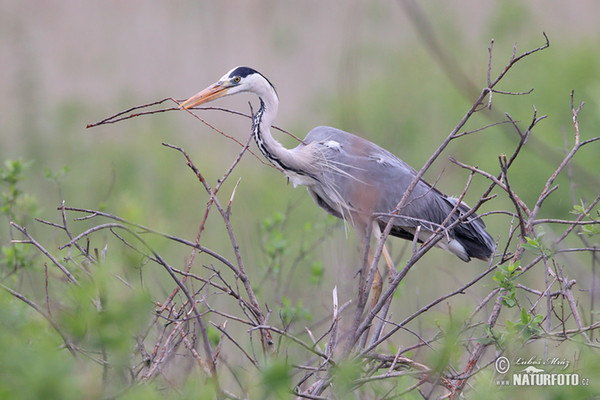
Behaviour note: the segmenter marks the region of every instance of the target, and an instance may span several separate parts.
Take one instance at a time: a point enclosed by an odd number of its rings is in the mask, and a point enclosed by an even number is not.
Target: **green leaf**
[[[509,320],[506,320],[506,327],[508,332],[513,333],[514,333],[516,329],[515,328],[516,324]]]
[[[19,268],[24,267],[31,263],[30,261],[28,264],[25,249],[22,245],[14,245],[10,246],[1,246],[2,259],[0,264],[7,267],[12,270],[15,270]]]
[[[357,361],[351,361],[345,360],[338,364],[333,370],[333,381],[337,389],[338,398],[348,398],[344,396],[353,392],[353,382],[361,376],[361,364]],[[356,398],[353,395],[352,398]]]
[[[531,322],[533,324],[539,324],[544,320],[544,316],[540,314],[537,314],[533,319]]]
[[[515,292],[513,291],[507,296],[502,296],[502,304],[510,308],[515,307],[513,306],[517,305],[517,301],[515,297]]]
[[[318,261],[315,261],[311,266],[311,274],[310,279],[311,283],[315,284],[319,284],[322,281],[324,273],[324,268],[322,262]]]
[[[43,170],[43,172],[45,179],[58,183],[66,176],[69,171],[69,169],[68,165],[64,165],[63,167],[56,172],[52,171],[50,168],[46,167]]]
[[[207,332],[210,343],[214,346],[218,345],[221,339],[221,334],[216,328],[211,325],[207,325]]]
[[[521,321],[523,324],[527,324],[530,322],[531,318],[531,316],[530,316],[525,308],[522,308],[521,311]]]
[[[527,243],[523,244],[523,247],[529,250],[535,250],[540,248],[540,242],[535,238],[525,237]]]
[[[585,208],[581,205],[575,205],[574,204],[573,209],[570,213],[577,215],[583,214],[585,212]]]
[[[263,394],[261,398],[265,399],[270,398],[286,399],[289,398],[289,392],[292,383],[291,380],[292,378],[290,365],[281,359],[276,360],[271,362],[264,367],[261,372],[261,377],[260,381]]]
[[[600,221],[599,223],[598,221],[599,225],[586,225],[582,227],[582,232],[586,235],[591,237],[592,236],[600,234]]]
[[[499,283],[503,281],[504,279],[504,274],[499,270],[497,270],[492,278],[495,281]]]

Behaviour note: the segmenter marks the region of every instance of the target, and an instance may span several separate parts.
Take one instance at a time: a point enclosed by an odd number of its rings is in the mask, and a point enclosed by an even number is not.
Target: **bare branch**
[[[44,317],[52,327],[59,335],[62,339],[66,347],[73,356],[73,357],[77,358],[77,352],[78,350],[65,333],[62,329],[59,324],[54,321],[49,313],[47,314],[35,303],[22,294],[10,288],[2,283],[0,283],[0,286],[14,297],[20,300],[36,311],[38,313]]]
[[[28,233],[26,229],[20,226],[14,222],[10,222],[10,225],[14,227],[22,233],[29,240],[24,243],[29,243],[33,245],[49,259],[63,272],[72,283],[79,285],[77,280],[66,267],[59,262],[55,257],[38,242]]]

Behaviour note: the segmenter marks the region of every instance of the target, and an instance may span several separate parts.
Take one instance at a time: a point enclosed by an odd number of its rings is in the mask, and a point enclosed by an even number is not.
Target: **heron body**
[[[448,225],[454,222],[470,209],[463,202],[457,206],[458,200],[443,194],[423,180],[419,180],[402,209],[395,209],[418,172],[390,152],[363,138],[332,127],[320,126],[312,129],[297,147],[290,149],[285,148],[272,137],[270,129],[277,112],[279,101],[274,87],[262,74],[248,67],[236,67],[223,76],[219,81],[193,96],[181,105],[182,108],[190,108],[223,96],[244,92],[253,93],[259,97],[260,107],[254,116],[252,127],[253,136],[258,147],[267,159],[282,170],[293,184],[306,186],[316,204],[332,215],[351,222],[360,233],[364,233],[372,216],[382,228],[393,218],[391,235],[412,241],[418,230],[418,240],[424,241],[443,224]],[[437,246],[455,255],[466,262],[473,258],[488,260],[494,251],[495,244],[492,238],[485,230],[485,224],[473,214],[468,220],[460,223],[448,231],[445,237],[438,242]]]

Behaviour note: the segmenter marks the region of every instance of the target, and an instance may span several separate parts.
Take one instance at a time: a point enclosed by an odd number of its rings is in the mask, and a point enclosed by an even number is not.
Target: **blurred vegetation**
[[[130,88],[111,87],[113,99],[103,104],[84,96],[46,102],[41,95],[43,71],[30,61],[20,75],[20,96],[14,100],[19,110],[0,127],[0,284],[23,294],[61,327],[60,334],[42,314],[2,289],[0,295],[0,399],[151,399],[216,398],[212,382],[192,367],[193,359],[179,369],[192,371],[178,382],[176,374],[135,386],[133,373],[147,362],[139,353],[140,339],[155,316],[154,307],[174,289],[168,275],[107,232],[88,245],[100,256],[94,265],[78,259],[83,267],[72,269],[80,285],[72,285],[30,245],[17,242],[24,237],[9,224],[13,220],[64,260],[74,256],[68,249],[56,250],[70,240],[62,232],[34,220],[61,221],[60,204],[110,212],[134,223],[191,240],[195,238],[208,198],[177,152],[161,146],[161,142],[175,142],[185,147],[212,185],[231,163],[240,149],[197,123],[189,125],[182,113],[156,115],[87,131],[82,127],[109,114],[155,98],[141,98]],[[337,284],[347,299],[352,298],[358,251],[353,233],[317,208],[303,190],[286,187],[284,178],[247,154],[222,190],[228,196],[241,176],[233,207],[233,225],[260,301],[272,307],[273,319],[308,341],[304,328],[329,315],[330,289]],[[354,132],[385,147],[418,169],[462,116],[475,96],[457,88],[418,40],[405,46],[366,39],[357,43],[342,43],[337,58],[326,68],[345,71],[298,108],[298,117],[287,118],[285,128],[300,135],[321,122]],[[506,111],[525,128],[532,118],[532,104],[548,118],[541,122],[511,172],[512,186],[526,204],[532,204],[573,138],[569,98],[570,91],[586,103],[580,117],[580,129],[585,139],[595,135],[600,124],[600,40],[596,37],[566,38],[547,30],[552,46],[509,73],[502,90],[534,92],[523,97],[494,95],[492,110],[478,113],[466,128],[473,129],[493,122]],[[425,358],[437,372],[460,365],[462,322],[469,316],[463,311],[496,286],[506,289],[506,323],[489,333],[513,353],[522,352],[527,339],[539,332],[539,317],[526,312],[528,299],[515,292],[514,272],[519,265],[508,264],[463,298],[453,300],[451,314],[445,308],[410,327],[418,331],[439,328],[445,336]],[[489,38],[496,38],[493,71],[504,65],[517,39],[520,51],[541,44],[543,38],[531,22],[536,12],[520,1],[499,2],[477,38],[468,37],[443,10],[427,9],[440,38],[476,88],[484,88]],[[479,274],[483,266],[448,259],[440,250],[429,253],[397,295],[395,315],[403,317]],[[586,204],[598,193],[600,159],[596,148],[582,150],[571,165],[573,189],[565,174],[558,179],[559,189],[549,197],[541,217],[567,218],[582,201]],[[495,174],[500,172],[497,155],[512,152],[519,139],[512,128],[503,124],[452,144],[445,154]],[[288,398],[294,378],[291,366],[299,355],[292,350],[280,358],[265,361],[258,374],[229,360],[231,373],[251,398]],[[540,388],[497,388],[492,368],[475,375],[468,398],[505,398],[514,396],[540,398]],[[572,370],[591,378],[600,375],[600,358],[577,342],[550,349],[554,356],[578,361]],[[441,158],[425,178],[433,183],[441,173],[440,190],[449,193],[461,193],[468,174]],[[208,248],[223,248],[223,257],[234,258],[222,222],[213,214],[208,219],[201,243]],[[584,398],[600,393],[600,379],[590,379],[591,386],[543,388],[546,399]],[[361,371],[356,364],[338,364],[333,381],[340,398],[354,398],[352,383]],[[145,237],[153,248],[181,269],[185,268],[191,252],[152,236]],[[279,26],[270,38],[279,55],[290,53],[289,47],[302,48],[301,37],[290,26]],[[366,7],[364,30],[396,23],[386,7],[373,3]],[[589,260],[581,258],[569,266],[571,275],[586,291],[591,281]],[[510,219],[492,214],[485,221],[494,237],[506,235]],[[485,204],[482,212],[512,207],[506,196]],[[468,204],[488,183],[476,177],[466,198]],[[391,244],[399,265],[407,256],[403,242]],[[63,333],[80,350],[74,358],[64,346]],[[543,237],[531,238],[530,251],[542,251]],[[73,222],[74,215],[68,215],[79,233],[93,225],[88,221]],[[201,266],[212,261],[200,255],[192,272],[205,273]],[[310,71],[291,73],[287,79],[310,79]],[[399,347],[415,337],[405,331],[394,345]],[[383,386],[371,385],[374,398],[384,398]],[[242,118],[233,130],[249,131],[249,122]],[[410,385],[398,378],[396,391],[407,390]],[[209,332],[216,343],[221,333],[211,326]],[[543,284],[525,279],[518,282],[527,285]],[[416,392],[408,392],[406,398],[421,398]],[[312,121],[313,114],[325,119]]]

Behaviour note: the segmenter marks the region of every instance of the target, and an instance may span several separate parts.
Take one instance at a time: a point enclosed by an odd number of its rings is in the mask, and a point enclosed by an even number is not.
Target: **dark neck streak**
[[[265,105],[263,100],[259,96],[260,104],[260,108],[253,117],[252,130],[253,136],[256,143],[259,149],[263,154],[271,163],[285,171],[291,171],[301,175],[306,175],[303,171],[293,168],[283,163],[283,162],[279,157],[269,150],[264,140],[262,135],[261,128],[262,119],[265,109]]]

